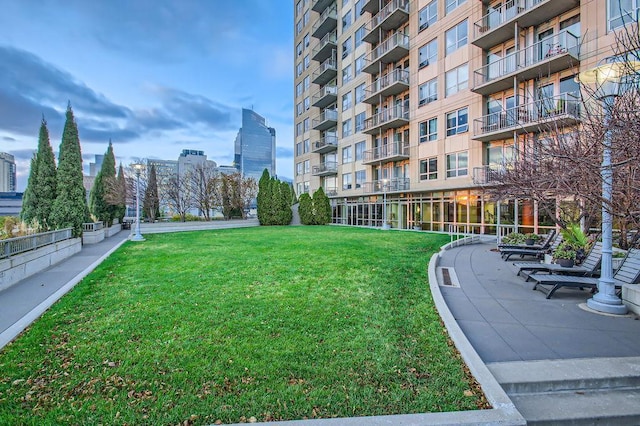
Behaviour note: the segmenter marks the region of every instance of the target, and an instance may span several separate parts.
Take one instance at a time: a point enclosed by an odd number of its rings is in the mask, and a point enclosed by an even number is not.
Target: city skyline
[[[184,149],[204,150],[217,164],[233,164],[235,135],[241,126],[242,108],[253,109],[267,119],[267,124],[278,131],[276,151],[278,173],[293,177],[293,136],[291,87],[293,62],[291,52],[293,19],[289,1],[249,0],[235,4],[205,2],[196,0],[178,3],[168,1],[112,2],[87,3],[71,0],[63,9],[47,3],[35,5],[30,2],[3,2],[5,13],[0,18],[4,30],[0,36],[0,100],[5,111],[0,118],[0,150],[15,155],[18,172],[18,191],[23,191],[26,185],[30,158],[37,147],[39,125],[43,116],[47,120],[52,148],[58,152],[67,102],[71,103],[79,129],[85,173],[89,174],[89,162],[106,151],[109,141],[113,142],[117,162],[126,165],[139,158],[173,159]]]

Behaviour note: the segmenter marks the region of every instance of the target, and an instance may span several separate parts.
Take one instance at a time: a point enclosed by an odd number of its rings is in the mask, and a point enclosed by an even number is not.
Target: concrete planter
[[[640,284],[624,284],[622,288],[622,300],[625,306],[632,312],[636,314],[640,315]]]
[[[122,225],[118,223],[114,223],[112,226],[106,229],[105,237],[110,237],[118,233],[122,230]]]

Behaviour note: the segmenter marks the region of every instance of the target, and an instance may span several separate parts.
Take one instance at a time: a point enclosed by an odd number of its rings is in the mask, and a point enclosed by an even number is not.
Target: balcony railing
[[[338,114],[337,110],[333,109],[325,109],[318,117],[313,120],[313,126],[314,130],[326,130],[337,125]]]
[[[337,196],[337,188],[335,187],[325,187],[324,190],[325,194],[329,197],[332,197]]]
[[[408,89],[410,82],[410,74],[407,70],[395,69],[391,72],[384,75],[373,82],[372,84],[365,88],[365,98],[363,101],[370,104],[375,104],[379,103],[379,96],[386,97],[398,94]]]
[[[337,34],[334,30],[333,32],[327,33],[320,41],[318,45],[314,48],[313,53],[312,59],[316,61],[323,62],[327,59],[335,56],[334,52],[337,48]]]
[[[364,0],[364,3],[362,7],[363,12],[365,11],[369,12],[373,15],[375,15],[379,10],[379,1],[381,0]]]
[[[393,142],[395,143],[380,146],[373,149],[364,151],[363,160],[363,164],[383,162],[398,161],[409,158],[409,142]]]
[[[523,28],[537,25],[561,14],[577,6],[579,2],[578,0],[509,0],[497,8],[490,8],[490,11],[474,24],[473,44],[486,49],[504,42],[514,37],[513,21],[517,20],[519,28]]]
[[[363,39],[370,43],[378,43],[381,30],[386,31],[398,28],[409,19],[409,0],[392,0],[387,4],[374,16],[366,27],[369,31],[365,35]]]
[[[573,125],[579,121],[581,104],[580,99],[572,93],[565,93],[560,95],[543,99],[533,102],[490,114],[474,120],[474,140],[489,141],[509,137],[514,133],[525,133],[538,132],[541,127],[553,122],[562,120],[562,124]]]
[[[337,76],[337,63],[334,58],[330,58],[322,62],[318,68],[314,72],[312,76],[312,82],[315,84],[323,85],[329,82]]]
[[[318,165],[312,167],[312,175],[317,176],[323,176],[332,175],[337,173],[337,162],[325,162]]]
[[[312,10],[321,13],[328,7],[333,3],[336,1],[334,0],[315,0],[314,2],[313,0]]]
[[[363,187],[363,192],[368,194],[375,193],[393,192],[406,191],[410,189],[410,178],[394,178],[392,179],[388,179],[380,180],[369,182],[364,182]]]
[[[474,167],[472,171],[472,179],[474,184],[479,185],[484,185],[494,183],[499,181],[504,172],[504,166],[496,165],[487,165],[480,167]]]
[[[328,85],[323,87],[317,92],[312,97],[313,102],[312,106],[323,108],[335,103],[337,99],[337,86],[332,85]]]
[[[367,64],[363,69],[363,71],[371,74],[378,72],[380,62],[387,63],[395,62],[408,55],[410,43],[409,37],[401,33],[395,33],[383,41],[373,49],[366,59]]]
[[[516,75],[520,81],[537,78],[542,74],[545,75],[557,72],[571,67],[579,58],[579,39],[569,31],[563,31],[523,49],[518,50],[507,55],[503,58],[474,71],[474,86],[473,91],[485,95],[501,91],[513,86],[512,76]]]
[[[312,148],[312,152],[322,154],[333,151],[337,149],[338,141],[337,136],[333,135],[323,136],[320,140],[314,142]]]
[[[399,104],[387,109],[386,108],[369,118],[365,119],[362,133],[374,134],[381,130],[385,130],[391,128],[397,128],[409,123],[409,108]]]
[[[337,11],[335,2],[332,7],[325,9],[320,15],[318,19],[314,25],[312,29],[312,36],[320,39],[326,35],[330,31],[336,29],[337,25]]]
[[[51,231],[24,236],[0,240],[0,259],[9,257],[55,243],[72,238],[72,227],[59,230]]]

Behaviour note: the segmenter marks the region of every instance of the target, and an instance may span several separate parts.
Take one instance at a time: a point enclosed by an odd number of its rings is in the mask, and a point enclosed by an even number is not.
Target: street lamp
[[[146,241],[143,237],[140,232],[140,215],[139,200],[140,176],[141,172],[145,165],[138,163],[131,165],[134,169],[136,176],[136,225],[135,234],[131,237],[131,241]]]
[[[383,188],[383,219],[382,230],[389,230],[390,226],[387,220],[387,211],[386,194],[386,190],[388,182],[387,178],[382,180]]]
[[[612,134],[609,127],[616,98],[622,95],[630,82],[629,77],[635,80],[640,69],[640,61],[628,61],[616,58],[606,58],[603,63],[592,69],[581,72],[578,77],[579,81],[585,84],[595,84],[594,96],[601,102],[604,112],[604,137],[601,169],[602,189],[602,250],[601,273],[598,283],[598,291],[592,298],[587,301],[587,307],[600,312],[623,315],[627,313],[627,309],[615,292],[615,283],[613,279],[612,256],[612,230],[613,224],[610,206],[612,199],[613,175],[613,168],[611,160],[612,148]]]

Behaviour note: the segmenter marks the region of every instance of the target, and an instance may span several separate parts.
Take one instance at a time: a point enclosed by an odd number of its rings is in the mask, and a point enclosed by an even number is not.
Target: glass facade
[[[238,133],[235,143],[235,154],[234,159],[235,165],[242,173],[246,177],[253,177],[258,181],[266,168],[272,176],[276,174],[275,152],[276,134],[276,129],[267,126],[265,118],[256,113],[252,110],[246,109],[242,109],[242,126]]]

